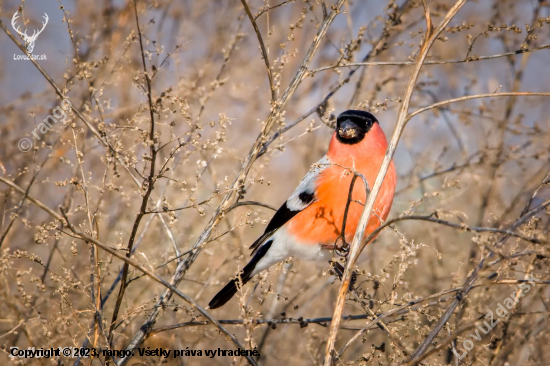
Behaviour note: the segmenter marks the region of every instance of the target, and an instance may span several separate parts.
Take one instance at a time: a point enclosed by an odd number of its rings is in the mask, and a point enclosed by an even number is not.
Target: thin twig
[[[232,182],[230,190],[224,197],[205,228],[191,248],[194,249],[187,257],[179,263],[170,281],[173,286],[177,286],[191,265],[199,255],[203,246],[209,239],[212,233],[224,216],[226,209],[230,206],[230,202],[241,186],[253,164],[262,150],[266,139],[279,115],[306,75],[308,66],[319,48],[321,42],[345,0],[339,0],[329,15],[320,26],[315,37],[308,50],[297,72],[284,93],[271,112],[258,137],[252,146],[239,171]],[[163,305],[171,298],[171,291],[166,289],[158,298],[153,310],[149,314],[143,324],[135,334],[127,349],[132,350],[142,343],[146,336],[152,329],[159,315]],[[118,361],[118,366],[124,366],[131,358],[125,357]]]
[[[270,5],[265,6],[264,9],[257,13],[254,17],[254,21],[258,19],[261,15],[274,9],[284,5],[291,2],[295,2],[297,0],[286,0],[274,6],[268,6]]]
[[[294,121],[288,124],[275,133],[264,145],[264,147],[260,154],[260,156],[267,152],[267,147],[289,130],[296,126],[312,114],[319,110],[320,107],[325,105],[336,93],[341,87],[349,82],[351,78],[360,67],[364,65],[360,64],[357,64],[355,69],[352,69],[340,83],[331,89],[329,93],[316,105],[304,114]],[[386,42],[389,37],[389,32],[391,28],[400,22],[401,16],[404,10],[407,6],[410,0],[406,0],[400,7],[396,9],[393,15],[392,21],[388,22],[384,28],[380,37],[376,42],[375,46],[367,54],[362,60],[362,63],[380,54],[385,48]],[[308,71],[308,75],[312,75],[317,71],[313,70]]]
[[[407,121],[419,114],[429,110],[453,103],[469,100],[483,98],[505,97],[510,96],[550,96],[550,93],[546,92],[503,92],[501,93],[490,93],[473,95],[460,97],[442,101],[419,109],[411,113],[407,117]]]
[[[521,54],[527,53],[550,48],[550,44],[549,44],[529,49],[523,49],[494,55],[470,57],[463,59],[444,60],[438,61],[437,60],[424,62],[424,65],[438,65],[462,63],[466,63],[499,58]],[[378,62],[361,62],[342,64],[322,67],[309,72],[316,73],[332,69],[341,68],[365,66],[412,66],[416,63],[413,61],[382,61]]]
[[[271,97],[273,102],[277,99],[276,91],[273,82],[272,71],[270,66],[268,53],[265,47],[261,33],[253,16],[245,0],[240,0],[244,8],[257,36],[260,46],[263,58],[266,66],[271,93]]]
[[[142,199],[140,210],[135,219],[128,242],[126,255],[129,259],[132,255],[132,251],[134,243],[140,223],[147,210],[147,204],[154,188],[155,180],[155,167],[157,152],[155,145],[155,130],[154,107],[153,103],[151,79],[148,75],[144,49],[137,8],[137,0],[133,2],[137,30],[140,47],[144,76],[147,86],[147,94],[149,106],[150,118],[150,129],[149,133],[150,145],[150,151],[151,157],[149,174],[147,178],[147,184],[145,192]],[[114,329],[120,308],[127,286],[127,281],[129,264],[125,263],[123,267],[122,275],[118,294],[113,312],[109,329],[109,343],[112,347]]]
[[[478,265],[473,270],[466,280],[456,296],[440,318],[435,326],[422,343],[413,354],[411,358],[412,360],[417,359],[423,354],[425,353],[432,342],[449,319],[457,307],[474,286],[474,284],[478,277],[479,272],[483,267],[487,259],[491,258],[495,254],[492,251],[485,255],[482,252],[482,257]],[[510,229],[513,230],[523,224],[533,216],[550,205],[550,199],[529,211],[516,220]],[[506,234],[500,240],[496,247],[501,245],[511,234]]]
[[[121,254],[116,250],[105,244],[77,230],[69,221],[65,213],[61,207],[62,216],[49,208],[32,196],[27,195],[28,199],[61,223],[72,232],[60,231],[65,234],[84,241],[93,244],[129,265],[139,270],[156,282],[161,284],[177,295],[182,299],[194,307],[223,333],[230,338],[238,348],[245,349],[234,336],[230,333],[214,318],[204,309],[197,304],[194,300],[183,293],[160,276],[131,259]],[[8,179],[0,177],[0,181],[8,185],[21,194],[25,194],[24,190]],[[247,359],[252,365],[256,365],[255,361],[247,355]]]
[[[333,316],[334,320],[331,324],[329,335],[325,352],[324,365],[331,366],[333,362],[334,349],[341,316],[344,307],[346,295],[347,294],[353,269],[359,255],[364,247],[368,242],[361,243],[373,209],[375,200],[379,192],[403,130],[407,122],[407,115],[410,102],[422,65],[427,55],[429,50],[439,35],[458,11],[464,4],[467,0],[458,0],[445,16],[434,31],[430,38],[427,37],[420,51],[409,81],[405,95],[399,111],[397,122],[383,161],[360,218],[352,244],[349,257],[345,267],[343,278]]]
[[[278,210],[274,207],[270,205],[263,203],[255,201],[242,201],[236,203],[232,205],[228,208],[226,209],[226,213],[227,213],[236,208],[242,206],[246,206],[251,205],[258,206],[270,209],[271,210],[276,211]]]

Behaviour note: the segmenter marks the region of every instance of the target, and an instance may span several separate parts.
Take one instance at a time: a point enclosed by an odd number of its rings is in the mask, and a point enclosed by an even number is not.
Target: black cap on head
[[[339,142],[346,144],[354,144],[360,142],[369,131],[374,123],[378,123],[377,119],[369,112],[357,110],[349,110],[340,114],[337,119],[336,136]]]

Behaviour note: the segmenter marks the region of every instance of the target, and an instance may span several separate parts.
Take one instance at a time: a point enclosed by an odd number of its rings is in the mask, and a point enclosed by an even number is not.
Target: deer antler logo
[[[16,20],[17,20],[19,16],[18,11],[12,16],[12,21],[11,23],[13,28],[22,38],[29,53],[32,53],[36,40],[38,36],[45,28],[47,24],[49,19],[47,14],[44,15],[45,22],[41,23],[44,25],[40,31],[34,30],[31,36],[27,35],[27,30],[21,32],[16,24]]]

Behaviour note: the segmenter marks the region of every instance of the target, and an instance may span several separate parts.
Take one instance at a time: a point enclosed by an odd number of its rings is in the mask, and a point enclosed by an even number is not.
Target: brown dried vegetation
[[[322,365],[326,354],[335,365],[548,365],[550,294],[549,286],[550,126],[549,89],[550,5],[547,1],[467,1],[438,35],[437,26],[456,2],[449,0],[354,1],[334,0],[258,1],[104,1],[94,4],[77,0],[56,7],[29,1],[0,2],[2,37],[0,124],[0,363],[24,364],[147,364],[208,365],[213,364]],[[212,312],[204,308],[213,294],[249,260],[249,246],[310,167],[325,153],[336,115],[349,108],[369,110],[377,116],[389,140],[399,117],[407,122],[393,158],[400,178],[390,219],[374,243],[366,247],[356,263],[357,284],[348,295],[334,349],[326,346],[340,283],[326,263],[307,263],[291,259],[258,277],[225,306]],[[139,357],[24,359],[9,357],[10,347],[58,348],[67,346],[122,350],[137,347],[194,350],[241,348],[260,351],[261,357]],[[33,29],[45,9],[51,20],[36,42],[34,53],[47,53],[47,61],[13,61],[11,54],[24,54],[24,46],[7,21],[20,6],[25,27]],[[31,133],[64,98],[73,104],[67,120],[55,125],[39,139]],[[519,300],[488,334],[478,332],[487,315],[512,294]],[[409,80],[415,63],[431,36],[436,36],[417,79]],[[517,285],[532,276],[538,280],[522,298]],[[17,146],[22,137],[32,141],[32,150],[23,153]],[[409,103],[408,115],[397,116],[403,102]],[[409,102],[405,97],[407,87],[414,91]]]

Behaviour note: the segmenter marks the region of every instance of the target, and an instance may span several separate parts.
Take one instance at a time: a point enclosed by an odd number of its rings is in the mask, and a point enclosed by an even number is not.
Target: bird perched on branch
[[[387,147],[387,140],[376,118],[368,112],[356,110],[348,110],[338,115],[336,129],[330,142],[327,154],[314,164],[295,190],[275,214],[267,226],[264,233],[250,247],[252,251],[252,260],[209,302],[209,307],[213,309],[223,306],[236,294],[238,287],[245,284],[258,273],[292,256],[307,260],[329,260],[334,250],[343,250],[353,239],[367,196],[367,190],[361,178],[354,180],[354,176],[363,175],[371,188],[382,164]],[[396,184],[396,172],[392,161],[385,176],[366,229],[364,238],[374,231],[387,217],[391,208]]]

